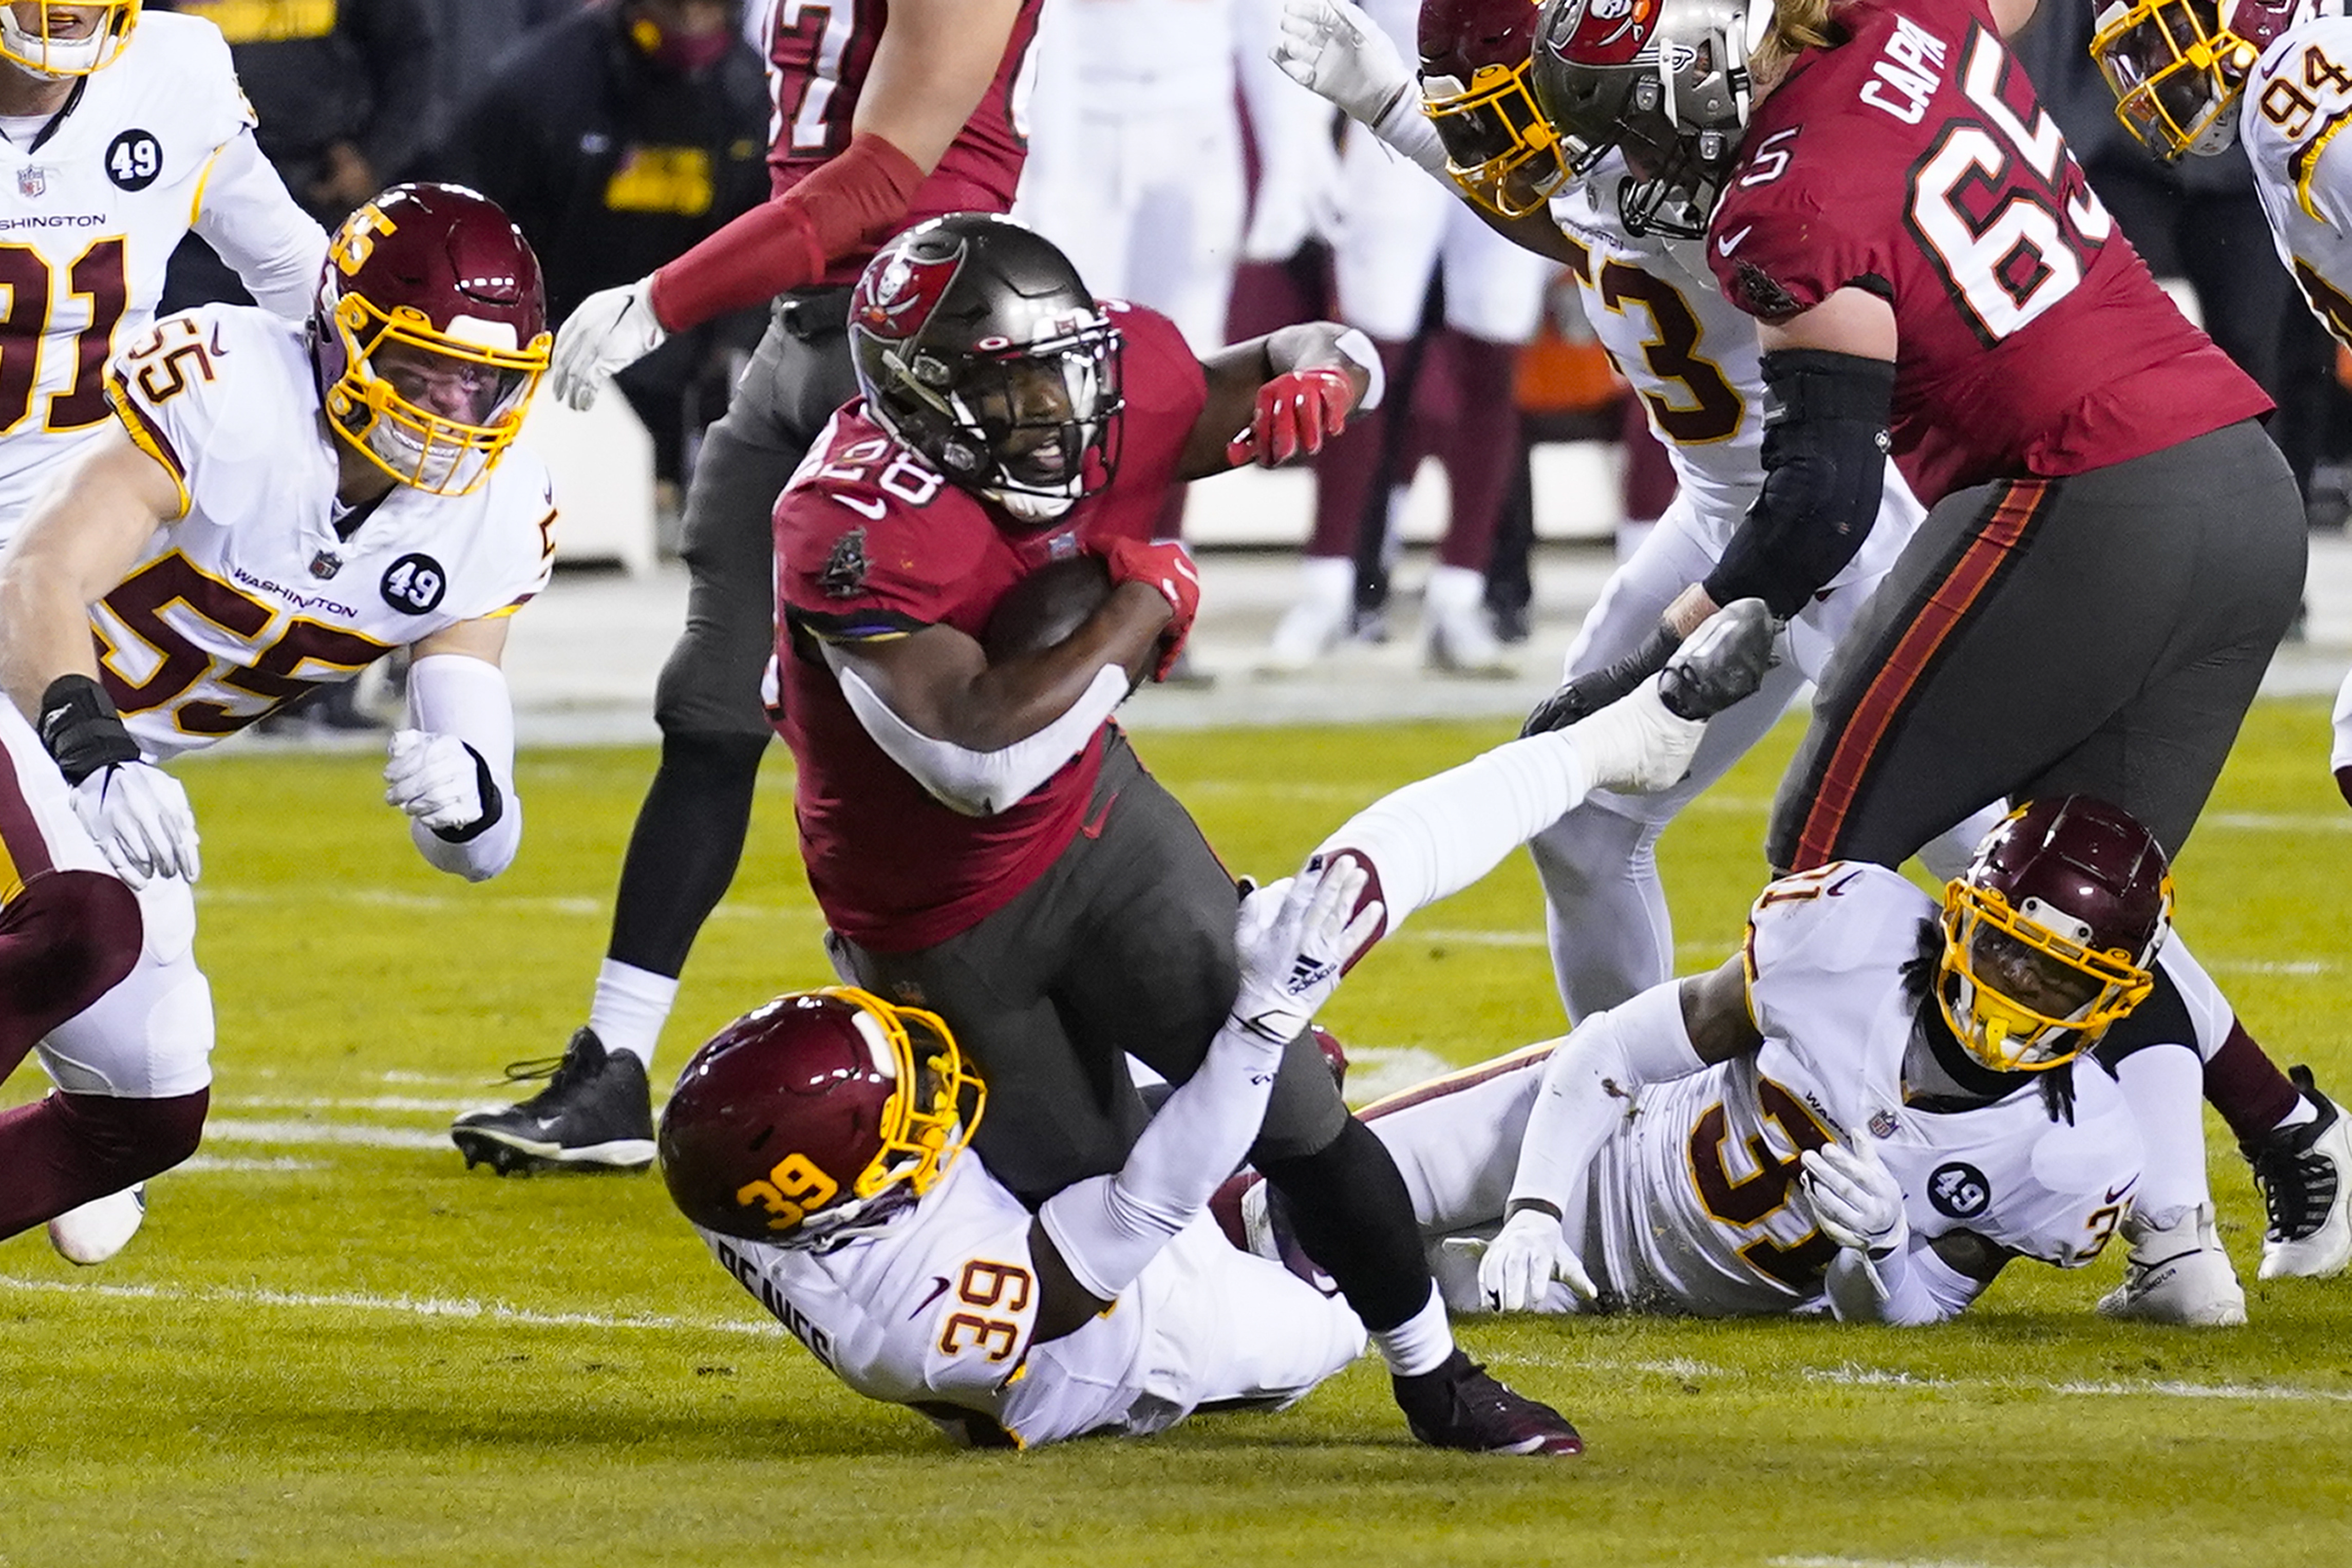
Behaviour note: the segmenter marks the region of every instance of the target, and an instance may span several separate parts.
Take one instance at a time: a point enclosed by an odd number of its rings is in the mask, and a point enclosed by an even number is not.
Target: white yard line
[[[425,1318],[477,1321],[522,1327],[615,1329],[728,1333],[766,1337],[782,1335],[782,1328],[772,1321],[700,1319],[653,1314],[609,1314],[545,1312],[514,1307],[503,1302],[460,1299],[384,1296],[361,1292],[313,1293],[230,1288],[127,1285],[0,1277],[0,1290],[39,1294],[68,1294],[119,1301],[171,1301],[175,1306],[192,1302],[305,1310],[382,1312]]]
[[[215,1118],[206,1121],[204,1136],[208,1144],[225,1143],[281,1147],[346,1146],[424,1151],[449,1149],[446,1132],[320,1123],[258,1121]]]

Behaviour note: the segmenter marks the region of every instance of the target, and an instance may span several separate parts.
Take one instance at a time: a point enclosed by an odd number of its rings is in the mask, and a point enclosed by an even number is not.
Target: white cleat
[[[1633,691],[1559,733],[1567,738],[1587,768],[1591,788],[1634,793],[1654,792],[1670,788],[1685,775],[1706,729],[1705,720],[1683,718],[1668,711],[1660,695],[1657,677],[1643,680]]]
[[[2352,1218],[2347,1218],[2347,1199],[2352,1199],[2352,1130],[2336,1103],[2316,1089],[2308,1068],[2296,1065],[2288,1075],[2318,1113],[2312,1122],[2276,1131],[2242,1146],[2265,1202],[2267,1220],[2259,1279],[2334,1277],[2352,1263]]]
[[[2247,1322],[2245,1295],[2216,1232],[2211,1205],[2202,1204],[2188,1211],[2171,1226],[2159,1228],[2143,1224],[2137,1215],[2126,1219],[2121,1231],[2129,1247],[2125,1281],[2095,1303],[2098,1314],[2116,1319],[2197,1327],[2242,1325]]]
[[[141,1228],[145,1213],[144,1183],[87,1203],[48,1221],[47,1230],[55,1251],[70,1262],[82,1267],[104,1263],[119,1253]]]
[[[1276,625],[1266,663],[1271,670],[1292,672],[1307,669],[1330,653],[1348,633],[1352,621],[1357,571],[1352,559],[1309,556],[1301,561],[1299,595]]]
[[[1482,573],[1465,568],[1440,565],[1433,568],[1424,594],[1423,650],[1425,667],[1436,673],[1481,678],[1503,678],[1516,674],[1516,665],[1494,632],[1486,605],[1486,579]]]

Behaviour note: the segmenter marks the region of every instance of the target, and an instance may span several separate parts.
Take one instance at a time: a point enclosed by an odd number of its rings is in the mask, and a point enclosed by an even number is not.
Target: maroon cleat
[[[1457,1348],[1441,1367],[1421,1375],[1391,1377],[1395,1396],[1416,1439],[1434,1447],[1471,1452],[1534,1456],[1566,1456],[1582,1453],[1582,1438],[1568,1420],[1548,1406],[1513,1392]]]

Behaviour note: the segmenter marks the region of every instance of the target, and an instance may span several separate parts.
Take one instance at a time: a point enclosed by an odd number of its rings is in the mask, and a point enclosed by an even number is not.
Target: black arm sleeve
[[[1764,485],[1704,586],[1718,606],[1747,597],[1761,597],[1777,618],[1792,617],[1850,561],[1866,537],[1880,507],[1895,370],[1893,362],[1826,350],[1786,350],[1766,352],[1761,359],[1768,408],[1761,455],[1766,474]]]

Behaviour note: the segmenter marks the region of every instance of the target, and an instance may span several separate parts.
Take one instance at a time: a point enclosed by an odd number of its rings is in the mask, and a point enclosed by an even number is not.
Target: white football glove
[[[175,778],[142,760],[110,765],[89,775],[72,790],[76,815],[123,882],[136,892],[152,877],[180,876],[191,883],[200,876],[199,837],[185,792]]]
[[[484,815],[477,757],[457,736],[402,728],[391,736],[386,768],[386,803],[398,808],[429,830],[456,831],[471,826]]]
[[[1908,1239],[1903,1188],[1868,1142],[1851,1149],[1834,1143],[1801,1155],[1801,1168],[1818,1228],[1842,1249],[1881,1257],[1904,1246]]]
[[[1523,1207],[1511,1214],[1494,1240],[1485,1243],[1479,1263],[1479,1284],[1486,1304],[1497,1312],[1528,1312],[1540,1308],[1554,1281],[1562,1283],[1588,1301],[1597,1296],[1596,1287],[1567,1240],[1559,1221],[1539,1207]],[[1466,1241],[1458,1244],[1467,1250],[1478,1250],[1481,1244]]]
[[[1363,11],[1347,0],[1284,0],[1279,33],[1270,57],[1285,74],[1330,102],[1369,127],[1405,92],[1414,91],[1414,78],[1395,45]]]
[[[1253,892],[1244,900],[1237,919],[1236,940],[1241,977],[1232,1017],[1252,1034],[1280,1048],[1301,1033],[1338,985],[1343,965],[1370,939],[1384,911],[1378,900],[1354,910],[1370,879],[1365,868],[1351,859],[1327,867],[1319,856],[1311,858],[1300,873]]]
[[[651,277],[631,284],[602,289],[586,297],[559,329],[551,358],[552,392],[572,409],[584,411],[592,407],[605,379],[657,349],[669,335],[656,318],[650,303]]]

